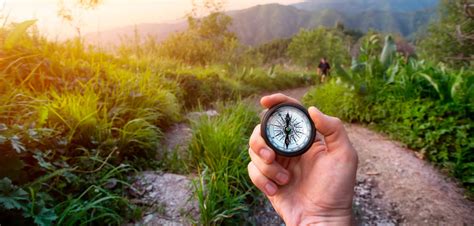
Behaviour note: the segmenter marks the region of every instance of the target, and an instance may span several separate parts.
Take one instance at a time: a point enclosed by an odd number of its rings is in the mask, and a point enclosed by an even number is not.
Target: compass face
[[[314,141],[315,130],[314,125],[307,112],[306,109],[299,105],[286,103],[287,104],[282,104],[272,108],[266,114],[262,123],[262,134],[267,144],[279,154],[287,156],[293,156],[301,154],[307,151]]]

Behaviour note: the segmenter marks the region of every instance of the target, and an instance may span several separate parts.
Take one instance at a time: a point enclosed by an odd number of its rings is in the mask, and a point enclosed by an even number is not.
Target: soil
[[[361,125],[355,124],[346,124],[345,128],[354,147],[358,151],[359,165],[355,190],[356,194],[354,198],[354,211],[358,225],[394,225],[398,224],[419,225],[474,225],[474,203],[465,197],[465,191],[453,179],[448,177],[439,170],[415,155],[415,151],[405,148],[403,144],[389,139],[385,136],[370,130]],[[280,92],[300,100],[309,88],[300,88]]]
[[[465,197],[463,188],[459,187],[455,180],[444,175],[441,171],[415,155],[415,151],[405,148],[403,144],[389,139],[385,136],[370,130],[361,125],[355,124],[346,124],[345,128],[354,147],[357,151],[359,156],[359,165],[353,207],[358,225],[396,225],[400,224],[417,225],[474,225],[474,203]],[[180,175],[168,175],[164,178],[157,172],[145,172],[145,178],[150,178],[137,183],[144,184],[137,187],[151,187],[147,184],[154,184],[152,189],[145,194],[147,202],[152,201],[166,207],[161,215],[158,211],[148,213],[142,223],[149,225],[160,224],[190,224],[189,218],[197,219],[196,201],[192,199],[189,189],[191,179]],[[168,149],[186,150],[185,144],[189,143],[190,133],[189,125],[184,124],[178,124],[165,134],[165,143]],[[283,223],[270,204],[266,199],[262,199],[259,206],[255,209],[251,217],[260,225],[282,225]],[[280,92],[300,100],[309,89],[309,87],[281,91]],[[150,195],[161,191],[169,191],[174,198],[168,200],[164,198],[170,194],[153,196],[150,200]],[[258,105],[261,94],[247,99],[250,104]],[[180,200],[188,200],[188,203],[172,204]],[[183,216],[174,213],[183,213],[185,212],[192,213],[191,215]],[[179,206],[178,212],[174,209],[168,209],[169,206]],[[183,189],[174,189],[177,183]]]
[[[194,188],[191,178],[186,176],[167,173],[162,173],[153,171],[140,172],[135,178],[129,192],[131,196],[136,198],[131,202],[145,207],[144,217],[140,222],[130,223],[127,225],[192,225],[199,217],[199,210],[198,203],[193,194]]]

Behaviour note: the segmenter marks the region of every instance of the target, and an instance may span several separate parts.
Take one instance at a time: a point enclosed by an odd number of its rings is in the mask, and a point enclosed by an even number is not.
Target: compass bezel
[[[316,129],[314,123],[311,118],[307,110],[301,105],[294,103],[282,103],[272,107],[267,111],[262,119],[261,126],[261,134],[267,145],[278,154],[284,156],[288,157],[292,157],[304,154],[313,145],[316,133]],[[267,126],[269,118],[279,109],[283,107],[291,107],[302,112],[307,117],[310,124],[310,137],[308,143],[301,149],[297,151],[293,152],[288,152],[280,149],[274,146],[268,137],[267,132]]]

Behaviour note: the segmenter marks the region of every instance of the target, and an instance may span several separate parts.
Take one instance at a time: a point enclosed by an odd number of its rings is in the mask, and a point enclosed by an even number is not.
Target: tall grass
[[[132,43],[122,47],[117,54],[107,53],[94,48],[85,46],[82,40],[76,39],[61,43],[49,41],[37,34],[28,32],[34,21],[27,22],[0,29],[0,142],[1,158],[0,179],[8,178],[12,181],[8,186],[20,191],[34,191],[35,196],[43,205],[33,211],[27,208],[11,209],[1,206],[2,215],[22,216],[38,224],[42,218],[48,224],[116,224],[134,218],[135,209],[127,201],[125,190],[128,185],[126,175],[131,174],[133,170],[122,170],[122,164],[128,164],[135,169],[154,168],[159,165],[156,153],[164,131],[172,124],[181,120],[184,112],[199,105],[209,106],[215,101],[232,99],[265,90],[302,86],[310,82],[312,74],[304,72],[290,72],[277,68],[264,69],[238,66],[222,63],[218,65],[189,66],[179,61],[169,59],[160,54],[156,42]],[[227,108],[221,106],[222,115],[215,119],[205,119],[192,125],[196,132],[192,141],[189,168],[201,173],[202,180],[209,184],[201,193],[215,191],[201,202],[205,207],[203,213],[203,223],[227,222],[228,217],[241,217],[245,211],[249,188],[245,171],[246,157],[246,136],[257,120],[255,112],[241,105]],[[31,205],[35,199],[22,197],[23,205]],[[120,181],[120,186],[106,186],[109,180]],[[48,214],[41,218],[41,210]],[[161,165],[171,169],[177,167]]]
[[[201,223],[205,225],[212,224],[221,224],[241,222],[245,221],[244,217],[249,208],[248,200],[251,200],[251,192],[253,188],[250,184],[246,169],[249,159],[247,152],[248,136],[258,121],[257,112],[243,103],[236,104],[220,105],[218,108],[219,112],[219,116],[211,118],[204,116],[192,123],[193,135],[192,141],[190,145],[190,159],[194,167],[199,173],[199,180],[195,182],[196,189],[201,211]]]

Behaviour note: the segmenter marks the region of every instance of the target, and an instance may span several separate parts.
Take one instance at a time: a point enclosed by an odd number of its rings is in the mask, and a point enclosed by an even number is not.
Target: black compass
[[[301,105],[290,103],[283,103],[269,109],[263,118],[261,125],[261,134],[268,146],[281,155],[286,156],[295,156],[303,154],[310,148],[314,141],[316,132],[314,124],[309,115],[308,111]]]

